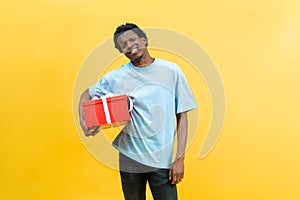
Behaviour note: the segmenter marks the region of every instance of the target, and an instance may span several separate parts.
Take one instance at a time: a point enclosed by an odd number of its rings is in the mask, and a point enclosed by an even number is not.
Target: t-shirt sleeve
[[[176,97],[175,98],[176,114],[189,111],[190,110],[197,108],[197,105],[191,90],[185,77],[183,73],[181,72],[180,71],[177,75],[176,83],[175,88],[175,93]]]
[[[92,98],[93,97],[95,96],[100,97],[109,93],[113,93],[112,92],[109,82],[108,82],[105,77],[103,78],[95,84],[89,88],[89,94]]]

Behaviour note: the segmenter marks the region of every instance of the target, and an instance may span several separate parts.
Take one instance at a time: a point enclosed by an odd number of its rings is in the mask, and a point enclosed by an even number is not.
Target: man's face
[[[134,62],[138,62],[143,56],[145,51],[146,51],[146,45],[147,41],[144,37],[140,38],[136,33],[131,30],[128,30],[120,35],[117,40],[117,42],[121,49],[122,53],[124,53],[127,58]]]

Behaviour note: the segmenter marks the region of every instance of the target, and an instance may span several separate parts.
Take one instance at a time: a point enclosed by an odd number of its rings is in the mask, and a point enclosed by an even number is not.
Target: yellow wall
[[[96,46],[111,36],[116,26],[127,21],[135,22],[142,27],[160,27],[178,31],[192,38],[203,47],[213,60],[223,80],[227,98],[226,119],[221,137],[213,151],[201,161],[198,156],[208,122],[206,118],[186,156],[186,172],[184,180],[178,186],[181,199],[229,200],[262,199],[300,199],[300,134],[300,125],[299,121],[300,105],[299,81],[300,77],[300,2],[295,0],[255,1],[221,1],[173,0],[131,1],[61,0],[17,1],[2,1],[0,5],[0,53],[1,108],[0,165],[0,199],[122,199],[118,172],[98,162],[83,146],[74,123],[72,109],[74,83],[83,61]],[[203,108],[204,116],[210,117],[209,109],[204,106],[210,102],[204,94]],[[191,76],[192,87],[198,87]],[[164,54],[157,52],[158,56]]]

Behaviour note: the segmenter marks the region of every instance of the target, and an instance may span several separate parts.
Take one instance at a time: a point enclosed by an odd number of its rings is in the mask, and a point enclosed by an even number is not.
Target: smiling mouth
[[[132,55],[130,54],[134,54],[138,52],[138,48],[135,48],[128,52],[128,54]]]

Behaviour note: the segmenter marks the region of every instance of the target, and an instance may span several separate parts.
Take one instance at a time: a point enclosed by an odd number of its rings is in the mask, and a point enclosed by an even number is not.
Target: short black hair
[[[135,33],[141,38],[143,37],[147,40],[146,47],[148,46],[148,40],[146,35],[144,31],[137,26],[137,25],[133,23],[128,23],[128,22],[125,24],[123,24],[117,27],[114,33],[114,40],[115,48],[117,48],[121,53],[122,51],[117,41],[118,37],[123,33],[129,30],[131,30]]]

